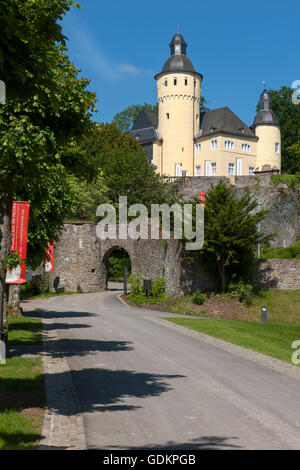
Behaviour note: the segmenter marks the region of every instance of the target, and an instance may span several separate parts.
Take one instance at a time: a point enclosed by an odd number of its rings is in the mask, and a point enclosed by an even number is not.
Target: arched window
[[[164,82],[165,88],[168,84],[168,80],[166,78]]]
[[[173,83],[176,87],[177,83],[177,79],[178,78],[174,77],[173,82]]]
[[[188,84],[188,78],[185,78],[184,81],[185,86],[189,85]]]

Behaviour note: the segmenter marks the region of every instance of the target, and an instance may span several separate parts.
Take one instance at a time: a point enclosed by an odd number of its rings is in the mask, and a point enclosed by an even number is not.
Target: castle
[[[139,115],[130,132],[146,152],[150,161],[159,174],[167,176],[238,176],[261,173],[279,172],[281,168],[281,136],[279,122],[272,110],[272,104],[270,96],[267,90],[263,91],[260,97],[258,111],[252,125],[249,127],[242,121],[227,107],[201,112],[201,87],[203,79],[203,75],[195,70],[190,60],[186,55],[187,45],[182,35],[177,33],[170,43],[171,55],[165,63],[161,72],[154,76],[157,84],[158,104],[158,113],[144,110]]]

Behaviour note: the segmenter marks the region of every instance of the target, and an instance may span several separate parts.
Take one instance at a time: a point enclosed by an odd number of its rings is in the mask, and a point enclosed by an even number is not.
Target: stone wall
[[[300,289],[300,260],[296,259],[261,259],[257,261],[254,278],[255,286],[264,289],[276,289],[280,290],[287,289]]]
[[[277,233],[270,245],[272,248],[285,247],[293,244],[300,235],[299,195],[299,192],[288,188],[285,184],[275,185],[271,183],[269,174],[262,176],[248,176],[224,177],[196,177],[188,178],[186,183],[178,184],[178,188],[184,199],[187,200],[199,195],[199,191],[208,191],[220,182],[234,185],[237,191],[237,195],[242,197],[249,190],[255,197],[260,199],[261,204],[261,208],[269,211],[268,217],[261,222],[261,231],[266,234]]]
[[[55,272],[50,274],[50,287],[53,292],[53,280],[59,276],[59,287],[64,287],[66,291],[75,291],[80,289],[84,292],[96,292],[107,288],[107,263],[109,255],[114,248],[119,246],[126,250],[131,258],[132,272],[141,274],[144,279],[154,279],[158,277],[165,277],[168,295],[174,296],[186,292],[191,292],[197,289],[204,290],[216,288],[216,282],[206,270],[204,266],[191,264],[185,259],[181,243],[176,240],[120,240],[99,240],[96,235],[96,226],[91,223],[66,223],[60,239],[55,248]],[[266,234],[278,232],[271,246],[276,247],[288,246],[295,242],[300,233],[300,225],[298,209],[299,199],[299,191],[293,191],[285,185],[276,186],[270,182],[270,176],[242,176],[233,178],[219,177],[198,177],[188,178],[186,183],[178,184],[179,190],[185,200],[198,196],[200,191],[207,191],[213,187],[219,182],[235,185],[239,197],[249,191],[260,199],[262,208],[270,211],[266,219],[261,224],[261,230]],[[260,260],[257,265],[255,273],[256,284],[263,288],[290,289],[300,288],[300,260],[286,260]]]
[[[54,272],[49,275],[50,289],[54,291],[54,280],[59,276],[59,287],[63,287],[67,291],[75,291],[80,289],[84,292],[94,292],[105,290],[107,286],[107,264],[109,256],[115,247],[123,247],[131,257],[132,273],[140,273],[144,279],[154,279],[158,277],[165,277],[168,295],[177,295],[180,290],[180,260],[181,244],[174,239],[168,240],[124,240],[120,239],[112,240],[99,240],[96,235],[96,226],[91,223],[66,223],[60,239],[55,248]]]

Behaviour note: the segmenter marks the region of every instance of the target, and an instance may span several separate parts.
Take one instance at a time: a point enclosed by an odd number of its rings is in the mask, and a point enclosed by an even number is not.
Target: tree
[[[0,79],[6,83],[8,98],[18,98],[31,96],[37,93],[36,83],[49,87],[51,81],[47,71],[53,67],[53,62],[56,49],[59,47],[61,51],[65,50],[65,37],[62,32],[62,26],[57,22],[62,20],[63,15],[73,6],[80,6],[71,0],[0,0],[0,21],[1,25],[0,36]]]
[[[278,90],[270,90],[269,92],[272,99],[274,113],[278,119],[281,127],[281,143],[282,165],[282,172],[284,172],[292,174],[300,171],[300,155],[299,151],[300,143],[300,104],[295,105],[292,101],[292,95],[294,91],[290,87],[283,86]]]
[[[201,257],[219,277],[223,293],[226,289],[229,273],[239,270],[239,274],[245,274],[255,257],[255,252],[258,242],[265,243],[271,238],[271,235],[266,236],[258,232],[257,225],[266,215],[267,211],[261,210],[256,212],[257,202],[249,192],[240,198],[237,197],[235,189],[219,182],[212,190],[207,192],[205,208],[204,245],[200,253]]]
[[[160,204],[164,203],[171,204],[178,199],[177,189],[166,184],[149,163],[146,153],[140,149],[134,151],[119,149],[109,153],[102,153],[100,163],[106,183],[108,187],[108,196],[114,205],[117,205],[119,201],[119,196],[127,196],[129,205],[137,203],[144,204],[150,210],[152,204]]]
[[[138,105],[140,104],[129,106],[124,110],[118,113],[113,117],[113,121],[122,132],[129,132],[137,118],[142,110],[146,110],[156,112],[158,111],[158,106],[149,104],[144,102],[144,105]]]
[[[83,220],[96,221],[96,211],[98,206],[103,203],[109,203],[108,193],[109,191],[105,180],[101,172],[98,172],[92,181],[88,181],[84,178],[79,178],[74,175],[67,175],[71,186],[71,190],[73,197],[73,203],[69,210],[64,212],[64,220]]]
[[[0,328],[3,320],[3,297],[5,273],[5,261],[8,256],[10,248],[10,219],[13,196],[22,194],[28,201],[35,197],[34,185],[43,187],[48,198],[35,198],[34,202],[41,211],[42,204],[48,204],[48,210],[43,212],[42,218],[44,225],[34,224],[38,231],[33,236],[35,248],[39,248],[37,252],[41,257],[48,242],[57,239],[58,230],[62,226],[63,209],[58,207],[59,201],[66,201],[69,196],[65,193],[68,189],[64,180],[65,176],[60,167],[62,148],[70,141],[76,142],[83,133],[87,133],[92,126],[90,118],[95,102],[95,94],[85,89],[90,82],[86,79],[77,77],[79,71],[69,60],[66,54],[61,52],[57,46],[52,52],[52,67],[47,73],[50,89],[42,83],[35,83],[36,91],[35,95],[20,99],[8,99],[6,104],[0,107],[0,186],[1,190],[0,223]],[[46,188],[43,183],[50,185]]]

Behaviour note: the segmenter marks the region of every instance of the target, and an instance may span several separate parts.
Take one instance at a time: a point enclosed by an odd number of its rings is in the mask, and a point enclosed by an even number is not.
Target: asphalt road
[[[118,291],[109,291],[102,293],[55,297],[45,301],[55,320],[55,327],[58,331],[63,351],[68,361],[83,409],[88,449],[300,449],[300,381],[244,359],[169,327],[166,320],[152,321],[162,316],[157,312],[127,307],[116,297]]]

